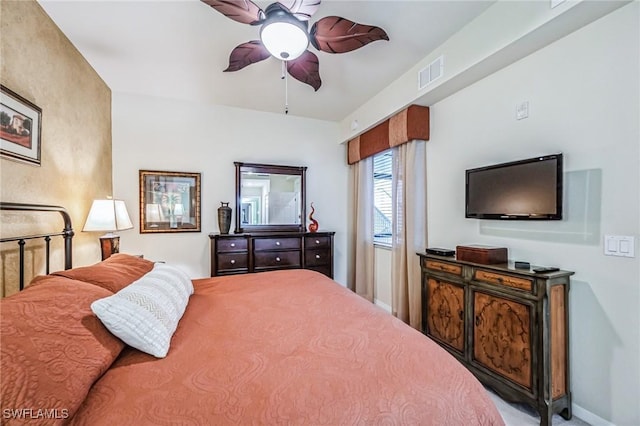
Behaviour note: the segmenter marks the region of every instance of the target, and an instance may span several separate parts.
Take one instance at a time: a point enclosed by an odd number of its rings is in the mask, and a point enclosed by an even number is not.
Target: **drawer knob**
[[[277,245],[275,246],[280,246],[280,242],[278,241],[277,240],[275,244]]]
[[[235,243],[231,243],[230,245],[231,247],[235,247]]]
[[[235,264],[236,260],[235,262],[235,259],[233,259],[229,262],[232,264]]]
[[[316,244],[320,244],[320,241],[316,239],[315,242]]]
[[[316,259],[320,259],[322,257],[318,254],[316,254],[315,257]]]
[[[280,257],[276,257],[276,261],[279,262],[281,261],[281,258]]]

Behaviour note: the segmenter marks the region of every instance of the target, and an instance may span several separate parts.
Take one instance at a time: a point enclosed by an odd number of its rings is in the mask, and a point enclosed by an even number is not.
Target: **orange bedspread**
[[[480,383],[448,353],[417,331],[318,273],[301,270],[291,270],[198,280],[194,282],[195,292],[173,338],[168,357],[159,359],[128,348],[95,385],[73,419],[71,424],[96,425],[132,424],[167,425],[280,424],[343,425],[360,424],[503,425],[502,419]]]

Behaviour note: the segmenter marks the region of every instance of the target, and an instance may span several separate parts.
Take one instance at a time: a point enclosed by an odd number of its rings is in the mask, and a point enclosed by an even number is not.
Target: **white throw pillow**
[[[193,285],[186,273],[172,266],[162,263],[156,263],[152,270],[114,295],[94,301],[91,305],[92,310],[105,326],[116,336],[129,345],[144,352],[159,358],[165,357],[169,349],[171,338],[186,308],[189,297],[193,292]]]

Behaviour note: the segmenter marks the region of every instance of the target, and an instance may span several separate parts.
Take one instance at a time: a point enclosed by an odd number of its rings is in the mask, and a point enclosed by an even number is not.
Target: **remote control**
[[[539,268],[535,268],[532,270],[536,273],[545,273],[559,271],[559,268],[555,267],[537,267]]]

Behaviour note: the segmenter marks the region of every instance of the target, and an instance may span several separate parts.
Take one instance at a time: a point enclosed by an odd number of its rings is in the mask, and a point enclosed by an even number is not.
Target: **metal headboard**
[[[24,248],[26,240],[37,239],[44,239],[46,248],[46,274],[49,274],[50,262],[50,243],[51,237],[60,236],[64,237],[64,269],[72,269],[72,240],[74,233],[72,226],[71,219],[66,209],[60,206],[29,204],[0,202],[0,211],[30,211],[53,212],[58,212],[62,215],[64,222],[64,228],[61,232],[44,234],[21,236],[4,238],[0,238],[0,243],[11,242],[17,242],[19,246],[19,287],[22,291],[24,287]]]

